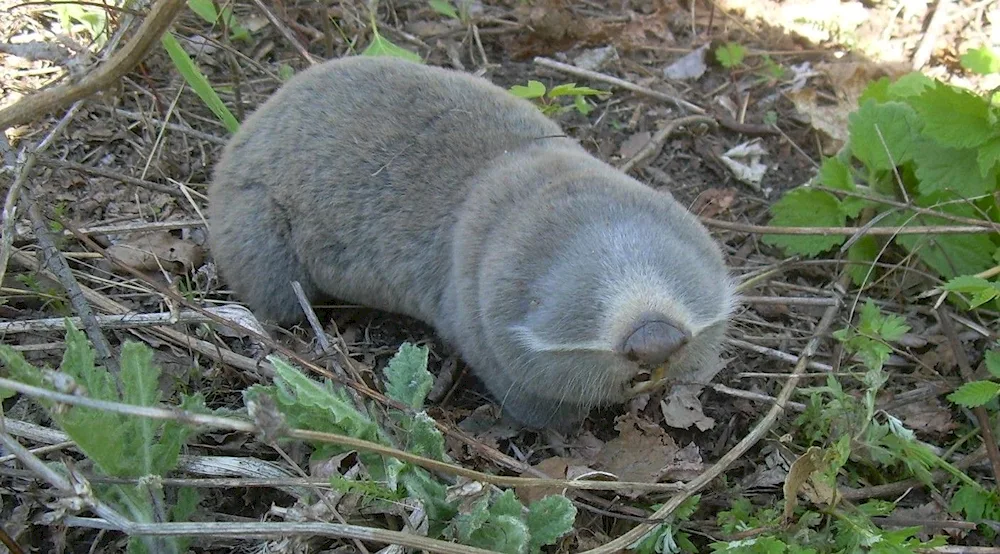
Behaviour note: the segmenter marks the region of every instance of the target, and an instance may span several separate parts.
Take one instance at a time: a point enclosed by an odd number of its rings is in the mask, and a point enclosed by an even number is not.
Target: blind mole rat
[[[716,362],[736,294],[719,248],[696,218],[668,194],[649,188],[590,155],[529,102],[470,74],[384,57],[351,57],[321,63],[292,78],[250,116],[225,148],[210,185],[209,216],[211,249],[222,277],[259,317],[284,325],[303,317],[289,281],[299,280],[309,300],[338,299],[422,319],[458,351],[511,418],[528,427],[566,429],[586,416],[591,408],[626,401],[630,384],[641,373],[665,365],[673,377]]]

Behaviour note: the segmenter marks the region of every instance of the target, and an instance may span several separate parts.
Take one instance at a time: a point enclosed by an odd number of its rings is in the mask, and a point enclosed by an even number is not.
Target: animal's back
[[[300,312],[287,281],[300,280],[310,297],[330,296],[428,320],[434,317],[449,275],[453,228],[473,175],[508,153],[537,145],[541,141],[581,149],[563,135],[561,129],[530,104],[483,80],[469,75],[387,58],[346,58],[325,63],[305,71],[286,84],[243,124],[242,129],[226,148],[217,167],[211,193],[210,220],[214,254],[222,267],[254,267],[253,276],[232,270],[224,276],[240,296],[258,304],[262,316],[284,323],[298,318]]]

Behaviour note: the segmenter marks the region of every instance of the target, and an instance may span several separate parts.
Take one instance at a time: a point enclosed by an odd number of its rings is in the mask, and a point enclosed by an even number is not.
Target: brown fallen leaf
[[[620,435],[607,443],[595,459],[595,466],[613,474],[621,481],[656,482],[665,468],[677,459],[679,448],[673,438],[661,427],[651,422],[638,418],[629,412],[616,419],[616,428]],[[624,496],[635,497],[641,495],[641,491],[626,491],[620,491]]]
[[[901,419],[906,427],[916,432],[938,435],[947,435],[958,427],[952,416],[952,411],[940,401],[939,397],[931,397],[919,402],[911,402],[903,403],[894,410],[895,414]]]
[[[555,456],[543,460],[532,467],[541,471],[553,479],[566,479],[568,467],[576,460]],[[546,488],[534,487],[522,487],[516,489],[516,495],[521,499],[523,503],[528,504],[549,495],[561,494],[563,490],[557,487]],[[527,477],[534,477],[528,473]]]
[[[814,472],[821,467],[822,457],[822,451],[819,447],[813,446],[793,462],[784,483],[783,490],[785,502],[783,517],[783,522],[787,524],[792,520],[798,500],[798,494],[807,483]]]
[[[714,218],[720,214],[726,212],[732,207],[735,202],[737,194],[737,190],[733,187],[721,188],[717,188],[713,187],[702,192],[694,201],[691,206],[690,211],[695,214],[703,217]]]
[[[624,160],[628,160],[632,158],[644,147],[648,144],[652,136],[649,132],[643,131],[632,134],[620,144],[618,155]]]
[[[168,232],[154,232],[135,236],[125,241],[115,244],[107,249],[108,254],[121,263],[139,271],[158,271],[162,269],[175,274],[181,274],[196,268],[201,265],[204,259],[204,250],[199,246],[175,237]]]

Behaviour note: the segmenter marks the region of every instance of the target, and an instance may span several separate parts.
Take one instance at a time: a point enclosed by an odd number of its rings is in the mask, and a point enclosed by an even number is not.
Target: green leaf
[[[176,503],[170,508],[170,520],[174,522],[185,522],[189,521],[196,511],[200,500],[200,495],[197,489],[193,487],[180,487],[177,491],[177,498]]]
[[[371,42],[361,54],[363,56],[371,56],[376,57],[380,56],[389,57],[395,57],[418,63],[422,63],[422,58],[417,54],[396,45],[379,34],[377,30],[373,28],[373,34]]]
[[[564,84],[558,85],[549,90],[548,95],[550,98],[554,98],[562,96],[600,96],[608,94],[607,92],[588,87],[579,87],[574,83],[566,83]]]
[[[852,153],[871,170],[887,170],[911,160],[914,140],[921,128],[921,123],[915,111],[909,106],[900,102],[886,102],[878,105],[872,101],[867,101],[856,111],[850,114],[848,128]]]
[[[731,69],[741,64],[745,58],[746,52],[744,47],[737,43],[729,42],[716,49],[715,53],[717,61],[726,69]]]
[[[124,389],[124,402],[140,406],[153,406],[159,401],[158,380],[160,372],[153,364],[153,354],[151,349],[141,344],[129,341],[123,345],[121,355],[121,378]],[[147,447],[138,449],[142,474],[152,474],[157,473],[151,447],[155,442],[155,432],[159,422],[150,418],[137,417],[133,419],[133,433],[130,438]]]
[[[434,11],[438,13],[454,19],[460,19],[459,14],[455,7],[447,0],[430,0],[429,5]]]
[[[408,440],[407,450],[415,454],[442,461],[446,460],[445,447],[443,436],[437,428],[433,419],[423,412],[419,412],[410,422],[407,428],[408,432],[405,436]]]
[[[560,495],[550,495],[531,504],[526,519],[527,526],[530,534],[530,541],[529,548],[531,552],[540,552],[541,546],[555,544],[557,540],[572,531],[576,515],[576,508],[569,499]]]
[[[1000,162],[1000,138],[994,138],[979,146],[977,150],[977,162],[981,176],[985,178],[995,169],[998,162]]]
[[[535,80],[529,80],[526,86],[522,85],[515,85],[510,87],[509,91],[516,96],[527,99],[539,98],[545,95],[546,89],[544,84]]]
[[[914,146],[914,157],[916,164],[915,173],[919,180],[918,190],[924,195],[946,191],[951,191],[963,197],[979,196],[995,188],[996,176],[993,172],[985,178],[980,174],[977,149],[957,149],[944,146],[927,139],[917,140]]]
[[[455,506],[446,500],[446,488],[432,477],[426,470],[412,465],[405,465],[399,474],[399,481],[410,496],[415,497],[423,502],[425,510],[436,533],[440,531],[456,514]]]
[[[490,515],[488,508],[488,498],[484,496],[473,502],[471,506],[457,516],[453,521],[454,528],[457,532],[459,540],[467,544],[471,539],[473,534],[481,528],[484,523],[489,519]]]
[[[287,418],[288,424],[294,427],[341,434],[385,444],[381,436],[378,426],[365,414],[359,411],[342,388],[335,388],[331,382],[327,381],[322,384],[307,377],[296,368],[276,356],[272,355],[267,357],[275,369],[274,387],[264,387],[257,385],[246,390],[245,395],[268,394],[274,398],[280,410]]]
[[[978,48],[974,48],[967,51],[961,56],[961,65],[966,69],[982,75],[987,75],[1000,72],[1000,55],[987,46],[983,46]]]
[[[890,81],[887,77],[882,77],[876,81],[872,82],[864,89],[859,97],[858,102],[859,106],[863,105],[869,101],[879,104],[886,102],[892,99],[889,93]]]
[[[474,533],[469,542],[473,546],[507,554],[524,554],[528,553],[529,537],[529,532],[526,524],[519,518],[507,515],[492,516],[481,528]]]
[[[919,96],[912,98],[910,102],[924,120],[923,133],[943,145],[955,148],[968,148],[975,147],[1000,134],[990,114],[990,106],[986,99],[971,92],[938,82]]]
[[[935,83],[934,80],[919,72],[912,72],[902,76],[887,87],[887,92],[890,97],[894,99],[906,99],[910,97],[918,96],[926,90],[933,87]]]
[[[995,378],[1000,379],[1000,351],[996,350],[990,350],[985,353],[985,364],[990,374]]]
[[[490,511],[491,515],[496,516],[505,515],[520,518],[522,517],[523,506],[517,498],[512,490],[507,490],[500,494],[490,507]]]
[[[997,248],[988,234],[971,234],[933,235],[910,234],[895,236],[895,242],[911,253],[915,252],[922,262],[947,279],[960,275],[974,275],[994,266],[992,254]],[[940,195],[918,197],[915,203],[922,207],[936,209],[947,214],[964,217],[980,217],[975,208],[964,204],[940,204],[952,198]],[[904,212],[890,214],[880,222],[880,226],[896,227],[904,223],[908,225],[947,225],[954,222],[937,217],[929,216],[913,217],[913,212]]]
[[[191,88],[224,125],[231,134],[239,130],[239,123],[225,105],[204,75],[170,32],[166,32],[161,37],[161,43],[170,57],[175,67]]]
[[[819,170],[818,179],[819,183],[827,187],[849,192],[853,192],[857,189],[850,172],[850,168],[841,160],[832,157],[824,159]],[[840,209],[850,218],[856,217],[869,202],[861,198],[846,196],[840,201]]]
[[[801,187],[790,191],[771,207],[773,217],[770,222],[771,226],[791,227],[842,226],[846,223],[846,216],[841,207],[840,201],[830,193],[805,187]],[[788,255],[800,255],[815,256],[843,243],[846,237],[840,235],[823,236],[819,235],[764,235],[761,240],[766,244],[781,247]]]
[[[213,0],[188,0],[188,5],[191,10],[207,22],[214,25],[218,19],[218,15]]]
[[[1000,495],[995,491],[989,491],[982,488],[967,484],[962,484],[953,497],[951,503],[951,510],[964,514],[967,520],[977,522],[1000,519]]]
[[[852,262],[857,262],[848,266],[847,271],[855,285],[860,286],[870,279],[873,274],[873,268],[872,264],[876,259],[880,250],[880,246],[876,238],[870,235],[866,235],[861,237],[851,245],[847,253],[847,259]]]
[[[292,78],[295,74],[294,68],[288,64],[281,64],[278,69],[278,74],[279,78],[283,81],[287,81]]]
[[[943,288],[948,291],[972,294],[969,308],[975,308],[996,298],[1000,297],[1000,283],[993,282],[977,277],[970,275],[963,275],[954,278],[947,282]]]
[[[983,405],[1000,396],[1000,383],[988,381],[972,381],[965,384],[947,396],[950,401],[968,408],[974,408]]]
[[[433,376],[427,371],[428,357],[428,349],[424,347],[419,347],[404,342],[385,368],[385,375],[387,379],[386,394],[390,397],[414,409],[420,410],[433,384]]]
[[[593,111],[593,107],[589,104],[587,102],[583,96],[576,96],[573,101],[575,107],[580,114],[587,115]]]

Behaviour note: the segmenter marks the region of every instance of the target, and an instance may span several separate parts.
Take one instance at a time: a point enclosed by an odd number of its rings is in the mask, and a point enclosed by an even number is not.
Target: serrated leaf
[[[996,350],[990,350],[985,353],[985,364],[988,371],[994,378],[1000,379],[1000,351]]]
[[[407,450],[415,454],[442,461],[446,460],[445,447],[443,436],[437,428],[433,419],[423,412],[419,412],[409,423],[407,437],[408,441]]]
[[[408,494],[421,500],[435,533],[439,532],[456,514],[454,505],[446,501],[446,490],[444,486],[433,478],[426,470],[412,465],[405,465],[399,473],[398,479]]]
[[[386,395],[416,410],[420,410],[433,384],[433,376],[427,371],[428,357],[428,349],[424,347],[418,347],[409,343],[404,343],[389,362],[385,370],[387,380],[386,389]]]
[[[974,275],[994,266],[992,255],[996,248],[988,234],[950,235],[930,235],[908,234],[895,236],[895,242],[911,253],[915,252],[922,262],[947,279],[960,275]],[[952,198],[939,195],[917,197],[916,204],[923,207],[936,209],[947,214],[964,217],[978,217],[979,213],[972,207],[962,204],[940,204]],[[938,217],[924,216],[914,219],[912,212],[890,214],[880,222],[880,226],[895,227],[905,222],[909,225],[947,225],[953,222]]]
[[[937,81],[934,87],[929,88],[917,97],[912,98],[910,102],[920,115],[924,122],[923,133],[943,145],[955,148],[968,148],[975,147],[1000,134],[990,116],[990,108],[987,100],[973,93]]]
[[[924,196],[937,192],[950,191],[964,197],[980,196],[996,187],[996,175],[992,171],[985,179],[979,171],[978,150],[969,148],[957,149],[944,146],[927,139],[917,140],[914,146],[915,173],[919,180],[918,189]]]
[[[833,195],[824,191],[807,188],[797,188],[787,193],[771,207],[772,218],[769,223],[773,226],[790,227],[842,226],[846,223],[846,216],[842,210],[840,201]],[[843,243],[846,237],[840,235],[826,236],[818,235],[762,235],[763,243],[782,248],[786,254],[814,256]]]
[[[975,308],[996,298],[1000,297],[1000,283],[993,282],[977,277],[970,275],[964,275],[953,278],[944,285],[944,290],[971,294],[970,304],[970,308]]]
[[[529,537],[529,532],[526,524],[520,518],[505,515],[493,516],[478,530],[473,535],[469,541],[470,545],[506,554],[524,554],[528,553]]]
[[[1000,396],[1000,383],[988,381],[972,381],[965,384],[947,396],[950,401],[968,408],[972,408],[981,406]]]
[[[569,499],[560,495],[550,495],[531,504],[526,518],[526,522],[530,536],[529,551],[534,552],[539,552],[542,546],[553,544],[560,538],[572,531],[576,515],[576,508]]]
[[[901,316],[895,315],[888,315],[883,321],[880,327],[880,336],[885,340],[889,342],[895,342],[902,338],[911,328],[905,323],[905,319]]]
[[[746,51],[744,47],[737,43],[729,42],[716,49],[715,54],[717,60],[725,69],[731,69],[741,64],[745,57]]]
[[[491,515],[496,516],[506,515],[518,518],[522,517],[523,506],[517,498],[512,490],[506,490],[496,498],[490,508]]]
[[[859,107],[869,101],[879,104],[886,102],[892,99],[889,93],[890,81],[886,76],[881,78],[867,85],[858,98]]]
[[[370,43],[361,54],[362,56],[383,57],[395,57],[417,63],[423,63],[422,58],[417,54],[398,46],[379,34],[377,30],[373,30],[373,35]]]
[[[447,0],[429,0],[429,5],[434,11],[438,13],[454,19],[460,19],[458,12],[454,6]]]
[[[981,75],[987,75],[1000,72],[1000,55],[986,45],[978,48],[974,48],[967,51],[961,56],[961,65],[966,69]]]
[[[1000,138],[994,138],[979,146],[977,150],[977,162],[981,176],[985,178],[995,170],[998,162],[1000,162]]]
[[[177,491],[177,499],[174,505],[170,509],[170,520],[174,522],[185,522],[189,521],[196,511],[200,500],[200,495],[197,489],[193,487],[180,487]]]
[[[371,441],[383,442],[378,427],[369,417],[356,409],[344,390],[334,388],[329,381],[323,384],[309,378],[280,358],[273,355],[268,357],[275,370],[275,387],[251,387],[244,394],[265,393],[272,395],[281,411],[288,419],[288,424],[295,427],[342,434]]]
[[[153,406],[159,401],[158,380],[160,372],[153,364],[153,354],[151,349],[141,344],[130,341],[123,345],[121,353],[121,380],[123,384],[123,399],[125,403],[141,406]],[[145,474],[157,473],[154,468],[156,461],[153,457],[152,446],[155,442],[155,431],[159,426],[156,419],[138,417],[131,420],[132,433],[129,438],[135,443],[141,471]]]
[[[887,92],[890,97],[894,99],[904,99],[919,95],[929,88],[933,87],[935,83],[934,80],[919,72],[912,72],[902,76],[892,83],[887,88]]]
[[[914,139],[920,133],[921,123],[916,112],[907,104],[891,101],[879,104],[867,100],[857,111],[850,114],[848,127],[852,152],[860,160],[872,170],[889,170],[912,159]]]
[[[509,91],[516,96],[527,99],[532,99],[539,98],[545,95],[546,91],[546,88],[544,84],[536,80],[529,80],[527,85],[515,85],[510,87]]]
[[[880,247],[877,239],[870,235],[865,235],[856,240],[847,251],[847,258],[852,264],[847,267],[847,271],[855,285],[860,286],[872,278],[873,272],[873,263],[876,259],[880,250]]]
[[[467,544],[471,539],[473,534],[480,529],[490,516],[488,508],[488,497],[482,497],[472,503],[471,507],[454,518],[453,524],[460,541]]]
[[[849,167],[839,159],[833,157],[824,159],[819,170],[818,182],[827,187],[845,191],[852,192],[856,190],[856,186],[851,175]],[[869,202],[861,198],[846,196],[840,200],[840,209],[850,218],[856,217]]]

